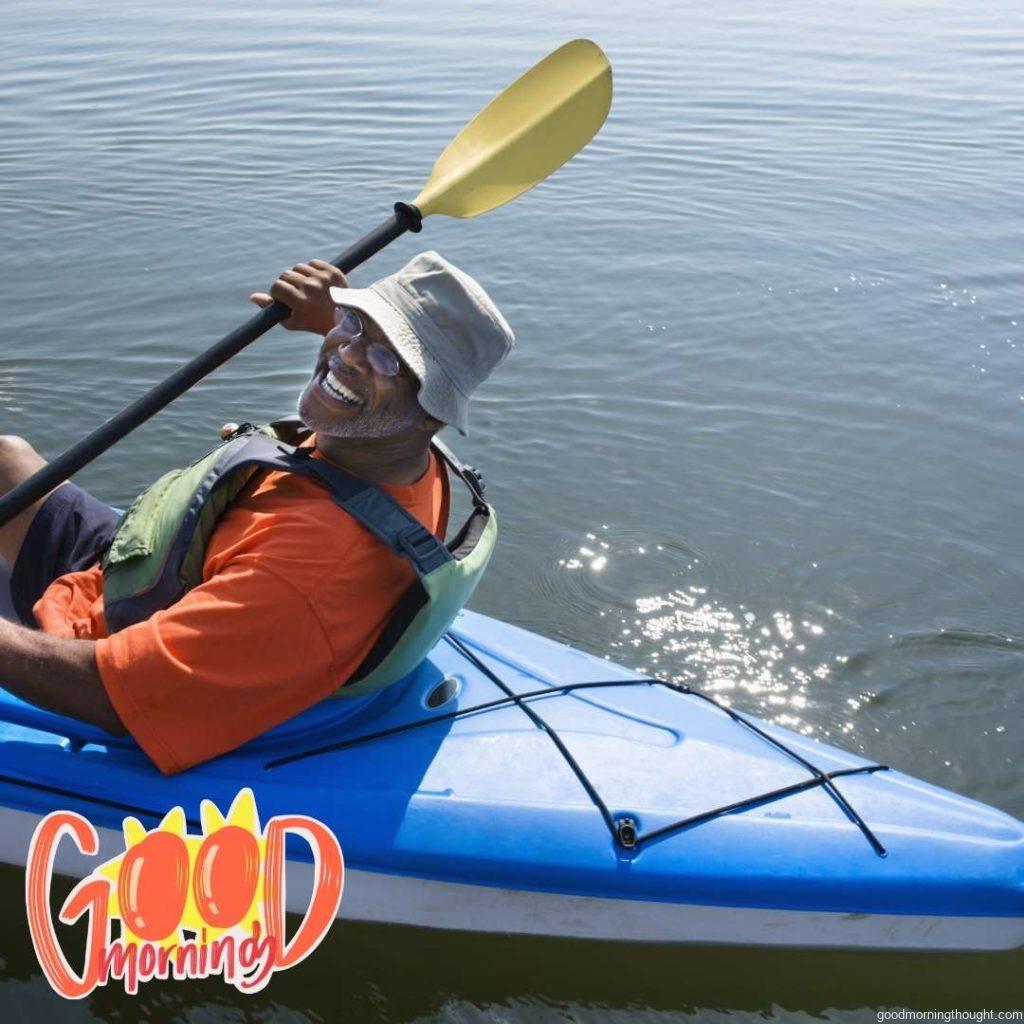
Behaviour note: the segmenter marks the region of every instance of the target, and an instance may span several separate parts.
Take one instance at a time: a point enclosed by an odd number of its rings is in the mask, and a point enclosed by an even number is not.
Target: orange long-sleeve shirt
[[[106,691],[125,727],[164,774],[172,774],[232,749],[330,695],[352,674],[372,647],[413,577],[413,569],[332,502],[322,485],[296,474],[273,471],[258,474],[219,521],[205,553],[203,581],[174,605],[110,636],[103,614],[102,577],[98,566],[59,578],[49,586],[32,610],[41,628],[53,634],[95,640],[96,664]],[[448,502],[446,472],[432,453],[430,467],[415,484],[382,488],[441,538],[447,528]]]

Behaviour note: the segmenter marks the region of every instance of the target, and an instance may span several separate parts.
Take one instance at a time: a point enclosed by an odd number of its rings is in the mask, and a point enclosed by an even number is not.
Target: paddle
[[[611,66],[599,46],[587,40],[573,40],[551,53],[499,94],[456,136],[437,160],[424,187],[412,203],[396,203],[393,215],[339,256],[333,264],[347,274],[407,231],[420,232],[423,218],[435,214],[466,218],[482,214],[512,200],[543,180],[583,148],[602,126],[610,108],[612,85]],[[292,312],[276,300],[24,481],[0,498],[0,527],[94,459]]]

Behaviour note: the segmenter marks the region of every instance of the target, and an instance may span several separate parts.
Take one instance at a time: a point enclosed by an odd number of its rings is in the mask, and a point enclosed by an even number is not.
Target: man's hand
[[[346,276],[334,266],[322,260],[313,260],[307,263],[301,263],[286,271],[276,280],[268,293],[253,293],[249,299],[263,309],[275,299],[292,309],[292,315],[282,323],[287,330],[305,331],[325,335],[334,325],[334,305],[329,294],[330,287],[348,287]]]

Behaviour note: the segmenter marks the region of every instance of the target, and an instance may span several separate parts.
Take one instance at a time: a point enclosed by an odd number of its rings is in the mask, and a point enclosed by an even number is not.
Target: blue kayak
[[[342,842],[347,870],[340,917],[438,928],[638,941],[918,949],[1006,949],[1024,945],[1024,825],[1005,813],[806,737],[735,712],[695,692],[645,678],[630,670],[480,614],[464,611],[428,660],[403,681],[373,696],[324,702],[228,755],[174,777],[162,777],[130,739],[112,739],[100,730],[36,709],[0,691],[0,860],[24,865],[30,834],[43,814],[59,808],[81,811],[100,829],[103,856],[122,852],[121,820],[131,813],[150,828],[178,804],[195,821],[204,797],[225,809],[242,786],[253,789],[261,816],[304,813],[328,823]],[[301,843],[289,853],[289,901],[303,908],[313,868]],[[56,869],[72,876],[86,875],[97,861],[69,853],[65,842]]]

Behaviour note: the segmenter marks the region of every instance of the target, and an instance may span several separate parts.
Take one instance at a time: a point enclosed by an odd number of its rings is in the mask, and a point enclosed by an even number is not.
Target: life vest
[[[491,556],[498,532],[495,512],[483,497],[483,482],[475,470],[460,463],[445,446],[435,439],[431,445],[451,474],[465,483],[473,506],[468,519],[447,546],[379,486],[354,476],[325,460],[312,458],[313,447],[295,447],[310,432],[295,417],[260,426],[247,424],[189,467],[168,472],[137,497],[122,517],[101,560],[105,618],[111,633],[143,620],[174,603],[201,582],[205,552],[216,522],[255,473],[267,469],[298,473],[322,483],[333,501],[414,568],[417,577],[400,600],[396,611],[362,664],[340,687],[337,696],[356,696],[385,687],[409,674],[430,652],[473,592]]]

